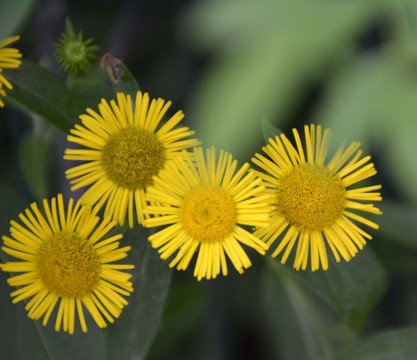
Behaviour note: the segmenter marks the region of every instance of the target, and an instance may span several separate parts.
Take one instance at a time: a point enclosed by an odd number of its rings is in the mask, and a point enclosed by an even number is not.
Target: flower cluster
[[[129,225],[133,227],[135,210],[138,223],[148,227],[170,225],[149,237],[152,246],[159,249],[162,258],[166,259],[177,253],[169,265],[183,271],[187,268],[195,252],[198,251],[194,274],[199,280],[215,278],[220,272],[227,274],[226,255],[239,273],[252,264],[241,245],[249,246],[264,255],[268,247],[265,242],[243,227],[268,227],[272,200],[263,182],[245,163],[240,169],[231,155],[222,151],[217,160],[214,148],[207,150],[206,157],[197,139],[187,138],[195,133],[184,127],[175,127],[183,119],[183,113],[179,110],[160,127],[160,122],[171,104],[159,99],[150,101],[149,95],[138,92],[134,103],[129,95],[117,93],[117,103],[112,100],[109,105],[104,99],[99,106],[99,114],[90,109],[80,117],[83,125],[76,126],[68,137],[69,141],[82,145],[86,149],[67,149],[63,158],[84,163],[70,169],[66,173],[68,178],[72,179],[73,189],[90,186],[81,198],[84,203],[93,207],[96,213],[105,205],[104,216],[110,216],[122,226],[127,216]],[[187,148],[195,148],[188,153]]]
[[[297,131],[293,128],[294,144],[283,134],[269,139],[262,152],[253,156],[254,170],[245,162],[241,167],[231,154],[213,147],[203,150],[193,131],[180,124],[185,115],[180,111],[169,117],[167,113],[172,103],[159,99],[150,99],[149,94],[138,91],[134,99],[129,95],[117,93],[116,100],[102,100],[97,111],[89,108],[80,117],[81,122],[71,130],[68,139],[76,147],[67,149],[63,158],[77,164],[65,171],[73,190],[86,188],[76,205],[71,198],[66,207],[62,195],[43,201],[43,211],[34,203],[19,216],[21,223],[11,221],[10,236],[3,236],[2,251],[9,257],[17,259],[0,265],[3,271],[21,274],[12,276],[7,280],[11,286],[19,288],[11,294],[14,303],[27,299],[26,309],[31,319],[42,318],[45,326],[54,310],[58,307],[55,325],[56,331],[74,332],[76,312],[82,331],[88,331],[84,311],[88,311],[99,327],[104,327],[119,316],[133,288],[130,280],[134,266],[116,262],[126,257],[130,246],[120,246],[121,235],[106,236],[113,228],[126,222],[131,229],[135,224],[150,228],[159,227],[148,239],[163,260],[170,259],[169,266],[185,271],[194,260],[194,275],[198,280],[216,278],[220,273],[227,275],[229,262],[240,273],[252,266],[247,251],[252,249],[264,256],[273,243],[278,243],[270,256],[275,257],[282,254],[281,262],[285,263],[295,247],[293,268],[305,270],[310,260],[312,271],[328,269],[328,248],[337,261],[350,261],[372,236],[362,226],[378,229],[378,225],[365,217],[361,213],[382,214],[371,202],[381,201],[380,184],[362,187],[357,184],[377,174],[369,156],[362,156],[358,142],[342,147],[328,160],[330,130],[313,125],[304,127],[304,142]],[[2,68],[20,66],[18,50],[1,48],[18,39],[14,36],[0,43],[0,94],[5,95],[2,84],[11,89],[11,85],[1,74]]]
[[[109,105],[104,99],[99,106],[99,114],[90,109],[81,117],[82,125],[76,126],[68,137],[69,141],[82,145],[85,149],[66,149],[65,159],[84,162],[66,172],[74,188],[89,187],[80,200],[94,208],[96,212],[105,205],[104,216],[110,216],[122,226],[127,216],[129,225],[133,227],[135,210],[138,223],[148,227],[165,227],[148,238],[152,245],[159,250],[162,259],[173,257],[169,265],[183,271],[188,267],[194,254],[198,252],[194,273],[198,280],[215,278],[220,272],[227,274],[226,256],[239,273],[252,264],[240,244],[250,247],[262,254],[279,238],[279,244],[272,254],[272,258],[283,252],[281,263],[285,263],[296,243],[294,268],[305,270],[310,257],[312,271],[328,268],[327,247],[331,250],[337,262],[341,256],[348,262],[371,236],[357,225],[363,224],[378,229],[377,224],[361,216],[358,212],[382,214],[370,201],[381,201],[380,185],[357,188],[355,184],[374,175],[376,171],[368,156],[363,158],[357,141],[345,149],[343,145],[330,160],[326,161],[330,139],[330,130],[322,131],[321,126],[305,126],[304,146],[297,130],[293,129],[295,147],[284,134],[269,140],[263,150],[266,155],[256,154],[252,160],[259,170],[252,170],[247,162],[239,169],[231,154],[221,151],[217,159],[215,148],[207,149],[206,155],[196,139],[185,139],[195,133],[184,127],[174,128],[184,116],[180,110],[163,125],[159,125],[170,104],[160,99],[149,101],[149,95],[138,92],[134,103],[129,95],[117,93],[117,103],[112,100]]]

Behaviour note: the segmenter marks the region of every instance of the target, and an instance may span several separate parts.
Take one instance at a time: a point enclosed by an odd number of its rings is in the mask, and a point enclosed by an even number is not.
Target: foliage
[[[23,304],[12,305],[5,273],[0,272],[0,358],[73,359],[246,359],[415,359],[417,285],[414,280],[417,272],[417,163],[415,138],[417,133],[416,71],[417,57],[417,3],[413,0],[383,1],[280,0],[276,1],[195,1],[175,8],[164,3],[170,14],[126,2],[68,2],[74,23],[87,34],[89,28],[104,52],[113,35],[116,39],[108,49],[118,49],[123,40],[129,45],[122,62],[110,55],[103,59],[109,78],[96,60],[82,77],[74,71],[70,82],[33,49],[45,44],[32,33],[43,2],[0,0],[0,38],[19,33],[24,62],[20,68],[2,72],[13,85],[6,98],[6,108],[0,111],[0,230],[7,235],[8,223],[31,202],[62,192],[69,194],[69,185],[63,178],[62,158],[66,135],[87,107],[96,108],[100,97],[113,98],[115,92],[135,93],[139,83],[143,91],[152,90],[155,96],[177,99],[176,108],[186,104],[186,118],[206,147],[216,145],[245,162],[265,144],[265,139],[311,122],[332,128],[334,146],[359,139],[373,157],[383,189],[382,218],[377,220],[381,229],[372,233],[374,239],[349,263],[330,262],[328,272],[297,272],[275,260],[249,253],[253,266],[242,276],[233,275],[210,282],[196,283],[190,273],[173,273],[147,242],[148,229],[123,230],[125,241],[132,245],[131,259],[136,265],[133,282],[135,291],[120,318],[103,331],[90,324],[88,334],[56,334],[51,326],[27,319]],[[53,60],[53,49],[47,55]]]

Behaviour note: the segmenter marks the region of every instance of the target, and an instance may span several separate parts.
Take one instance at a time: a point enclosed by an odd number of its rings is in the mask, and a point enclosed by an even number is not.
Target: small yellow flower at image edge
[[[80,199],[84,204],[93,206],[96,212],[105,204],[104,216],[110,216],[123,225],[127,216],[129,227],[134,227],[134,209],[139,224],[143,224],[144,218],[143,209],[146,204],[145,195],[147,187],[153,184],[153,177],[159,173],[180,151],[198,145],[199,141],[195,139],[186,139],[195,133],[184,126],[176,127],[184,117],[183,111],[178,111],[164,123],[161,123],[171,103],[160,99],[150,100],[148,93],[137,92],[134,104],[129,94],[117,93],[117,103],[112,99],[109,104],[104,98],[98,106],[100,114],[88,108],[87,113],[80,116],[83,125],[76,125],[68,137],[68,141],[82,145],[84,149],[66,149],[64,159],[84,162],[83,164],[66,170],[66,177],[71,179],[72,190],[89,186]]]
[[[359,142],[354,142],[345,149],[344,144],[340,147],[330,161],[326,162],[330,140],[330,129],[323,132],[320,125],[304,126],[305,137],[304,149],[297,130],[293,129],[296,146],[295,148],[284,134],[272,139],[262,148],[267,157],[257,153],[251,161],[265,172],[257,171],[258,176],[264,179],[271,194],[275,200],[275,209],[270,227],[257,229],[254,234],[271,245],[283,234],[271,257],[275,257],[283,252],[281,263],[286,262],[293,248],[297,242],[294,264],[294,269],[306,269],[310,253],[312,271],[318,270],[321,265],[324,270],[328,270],[327,243],[338,263],[341,255],[345,261],[351,260],[366,243],[366,239],[372,239],[371,235],[361,229],[358,223],[378,230],[378,225],[357,213],[362,212],[380,215],[381,211],[369,202],[382,200],[381,195],[377,190],[381,189],[381,185],[358,187],[358,183],[376,174],[374,164],[370,162],[370,156],[363,157]]]
[[[2,73],[4,69],[11,69],[18,68],[21,64],[21,60],[17,60],[23,56],[18,49],[7,47],[5,47],[20,39],[20,36],[12,36],[0,41],[0,108],[4,107],[4,103],[1,98],[6,96],[6,92],[4,86],[10,90],[14,87],[12,85],[6,78]]]
[[[250,170],[248,162],[237,170],[237,161],[227,152],[221,151],[218,160],[214,148],[207,149],[205,157],[202,148],[198,147],[192,153],[184,151],[163,169],[154,179],[154,185],[148,188],[147,197],[149,203],[145,210],[152,217],[145,219],[145,227],[165,226],[165,228],[150,236],[149,240],[154,248],[157,248],[162,259],[167,259],[176,253],[169,266],[186,271],[195,252],[198,253],[193,275],[199,280],[216,278],[221,271],[225,277],[228,273],[226,255],[240,274],[252,264],[243,248],[242,244],[264,255],[268,246],[244,227],[268,227],[270,211],[272,211],[270,195],[266,193],[263,181]]]
[[[40,211],[36,203],[19,215],[22,225],[12,219],[10,231],[11,236],[3,236],[2,251],[10,256],[20,260],[15,262],[10,261],[0,265],[3,271],[11,273],[22,273],[8,278],[8,285],[19,288],[11,293],[13,304],[30,298],[25,307],[29,318],[36,320],[43,316],[43,323],[45,327],[54,309],[58,306],[55,325],[55,330],[60,331],[62,324],[64,332],[74,333],[75,315],[77,311],[82,331],[87,332],[87,326],[84,314],[86,308],[99,327],[103,328],[107,326],[106,320],[112,323],[121,314],[123,307],[129,304],[123,296],[129,296],[133,289],[130,279],[132,275],[121,270],[134,269],[133,265],[113,263],[126,257],[130,247],[119,247],[119,241],[123,235],[115,235],[103,240],[102,238],[118,224],[108,218],[102,221],[92,213],[90,208],[82,206],[79,201],[74,205],[74,200],[70,198],[66,211],[62,194],[48,202],[45,198],[43,202],[44,212]]]

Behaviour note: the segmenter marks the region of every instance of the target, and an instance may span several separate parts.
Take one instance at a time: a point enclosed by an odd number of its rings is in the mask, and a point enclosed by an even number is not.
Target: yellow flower
[[[76,125],[67,139],[84,146],[88,149],[66,149],[64,159],[82,161],[83,164],[67,170],[66,174],[73,185],[72,190],[91,185],[80,199],[84,204],[94,206],[97,211],[107,202],[104,215],[110,216],[122,225],[128,213],[129,226],[133,227],[133,213],[135,204],[138,223],[142,223],[144,219],[143,211],[146,188],[153,183],[152,178],[181,150],[198,145],[198,140],[185,138],[195,133],[184,127],[173,128],[184,118],[183,112],[179,111],[160,127],[160,122],[171,104],[161,99],[154,100],[149,104],[149,96],[138,91],[134,107],[130,95],[126,96],[121,93],[117,94],[118,105],[113,99],[109,104],[103,99],[99,105],[100,115],[88,108],[86,114],[80,116],[83,125]]]
[[[1,98],[1,96],[6,97],[6,92],[3,85],[10,90],[12,89],[12,84],[6,79],[2,73],[3,69],[11,68],[15,68],[20,67],[21,61],[17,59],[22,58],[22,54],[17,49],[11,48],[7,48],[6,46],[16,41],[21,37],[18,36],[11,36],[0,42],[0,107],[4,107],[4,103]]]
[[[77,311],[82,330],[86,332],[87,328],[84,316],[84,309],[88,310],[99,327],[103,328],[107,326],[105,319],[111,322],[118,317],[127,302],[121,295],[128,296],[133,290],[130,280],[131,275],[119,270],[132,269],[133,265],[116,264],[112,263],[126,257],[130,247],[119,248],[119,240],[123,235],[115,235],[104,240],[101,239],[117,224],[108,218],[98,225],[100,219],[92,214],[89,208],[80,206],[80,201],[74,206],[71,198],[66,212],[62,196],[58,194],[58,199],[52,198],[50,205],[45,198],[43,202],[44,214],[40,212],[36,203],[31,204],[31,210],[27,209],[18,216],[24,225],[11,220],[10,237],[3,236],[4,245],[1,249],[9,255],[22,261],[2,263],[1,270],[13,273],[23,273],[7,279],[10,286],[20,288],[11,294],[14,303],[31,298],[25,307],[30,319],[38,319],[44,316],[42,325],[46,325],[55,306],[59,304],[55,327],[58,332],[63,322],[63,331],[73,334],[75,313]]]
[[[262,182],[249,168],[249,164],[245,164],[236,172],[237,163],[230,154],[222,151],[217,162],[214,148],[208,149],[206,160],[202,148],[195,148],[193,153],[184,152],[172,162],[154,178],[154,186],[148,188],[147,198],[152,205],[147,207],[145,211],[154,216],[145,220],[145,226],[150,227],[165,225],[170,225],[149,237],[153,247],[158,248],[162,259],[167,259],[178,250],[177,254],[170,264],[170,268],[176,266],[178,270],[185,270],[199,247],[194,274],[199,280],[214,278],[222,271],[223,275],[227,275],[226,254],[238,272],[242,273],[244,269],[250,267],[251,263],[240,242],[264,255],[268,246],[241,226],[267,226],[272,207],[268,206],[269,197]]]
[[[263,149],[269,158],[256,154],[252,161],[267,173],[258,172],[259,176],[267,182],[267,186],[275,199],[275,211],[271,225],[267,228],[256,229],[255,234],[271,245],[281,233],[285,233],[271,257],[275,257],[285,250],[280,263],[285,263],[294,245],[298,241],[294,264],[294,268],[305,270],[308,262],[309,251],[311,255],[311,268],[313,272],[320,268],[320,262],[324,270],[328,270],[328,261],[325,241],[329,245],[337,262],[341,262],[339,254],[348,262],[365,245],[366,239],[373,238],[355,223],[363,224],[378,230],[377,224],[357,214],[358,211],[381,215],[381,211],[368,201],[382,201],[380,193],[375,191],[381,189],[380,185],[350,188],[359,182],[376,174],[373,163],[369,163],[370,156],[361,158],[362,153],[359,149],[360,143],[355,141],[347,149],[341,146],[331,160],[325,164],[328,151],[330,130],[326,129],[322,134],[321,126],[305,126],[305,154],[298,132],[293,128],[296,148],[291,144],[285,135],[271,139]]]

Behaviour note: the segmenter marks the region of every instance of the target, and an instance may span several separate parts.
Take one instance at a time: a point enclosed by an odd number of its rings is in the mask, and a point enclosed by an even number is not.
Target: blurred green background
[[[197,282],[189,272],[173,272],[170,284],[166,277],[158,283],[159,270],[154,273],[159,289],[143,288],[149,299],[135,298],[125,311],[129,314],[142,306],[142,312],[135,317],[140,332],[126,332],[121,326],[101,332],[91,325],[89,334],[54,336],[51,323],[46,329],[26,318],[22,304],[11,305],[5,274],[0,274],[0,359],[142,359],[213,359],[219,360],[270,359],[417,359],[417,0],[340,0],[180,1],[168,0],[128,1],[0,0],[0,39],[19,33],[22,39],[16,44],[27,61],[40,65],[53,73],[56,81],[65,84],[66,78],[54,59],[54,46],[65,26],[65,17],[70,18],[76,32],[82,30],[86,38],[93,37],[101,49],[99,56],[110,53],[124,62],[136,79],[142,91],[173,101],[172,112],[181,109],[186,113],[185,123],[192,128],[205,147],[213,145],[231,152],[242,162],[247,161],[265,144],[265,136],[280,130],[290,136],[290,128],[316,123],[332,129],[332,145],[359,140],[365,153],[371,155],[379,174],[368,182],[382,185],[383,202],[379,204],[384,214],[374,219],[381,227],[372,234],[374,238],[350,263],[331,263],[328,272],[294,272],[289,261],[285,267],[277,261],[249,252],[254,265],[242,275],[232,273],[226,278]],[[66,145],[65,133],[54,125],[60,116],[77,122],[77,111],[42,102],[42,86],[46,85],[39,72],[33,78],[22,71],[23,76],[14,80],[34,94],[31,111],[23,107],[17,92],[9,92],[5,109],[0,109],[0,229],[2,235],[8,233],[8,223],[31,202],[63,192],[66,197],[80,195],[70,191],[63,171],[70,166],[61,159]],[[96,109],[101,97],[111,99],[114,95],[106,73],[96,60],[90,71],[77,77],[69,89],[81,112],[88,106]],[[126,234],[129,242],[141,237],[140,229]],[[168,264],[154,258],[160,269],[166,269]]]

